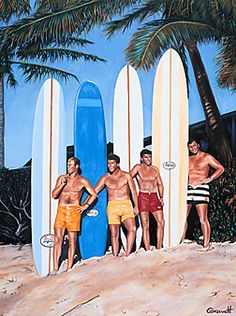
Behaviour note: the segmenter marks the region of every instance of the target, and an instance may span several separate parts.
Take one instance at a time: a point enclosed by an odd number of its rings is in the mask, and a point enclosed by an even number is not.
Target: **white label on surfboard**
[[[43,235],[40,239],[40,244],[44,247],[48,248],[52,248],[54,245],[54,235],[52,234],[47,234]]]
[[[175,168],[176,166],[176,164],[172,161],[167,161],[163,163],[163,168],[169,170],[171,170]]]
[[[90,209],[92,210],[88,210],[86,213],[87,216],[92,217],[96,217],[99,213],[99,211],[95,209]]]

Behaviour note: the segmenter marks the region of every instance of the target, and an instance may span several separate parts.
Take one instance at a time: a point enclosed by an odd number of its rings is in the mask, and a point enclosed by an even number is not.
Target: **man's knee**
[[[143,230],[149,230],[149,221],[147,220],[142,220],[142,226]]]
[[[199,218],[200,224],[206,224],[207,222],[207,218],[205,217],[201,217]]]
[[[110,234],[111,238],[112,238],[115,239],[113,238],[118,239],[119,235],[119,232],[118,231],[110,230]]]
[[[136,234],[137,229],[135,224],[133,225],[129,228],[129,232],[131,233],[135,233]]]
[[[158,220],[157,223],[158,227],[162,229],[164,228],[165,224],[165,222],[163,218],[162,220]]]
[[[54,245],[58,245],[62,244],[63,240],[63,236],[55,236],[54,239]]]

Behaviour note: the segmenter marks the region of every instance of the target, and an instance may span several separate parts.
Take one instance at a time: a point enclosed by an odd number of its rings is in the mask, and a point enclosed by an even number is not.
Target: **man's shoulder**
[[[127,177],[125,178],[131,177],[130,173],[123,170],[120,170],[120,176],[123,177]]]

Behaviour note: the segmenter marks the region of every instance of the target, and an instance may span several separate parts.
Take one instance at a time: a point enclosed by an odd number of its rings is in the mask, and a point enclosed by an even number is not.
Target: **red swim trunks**
[[[151,193],[145,192],[139,192],[138,201],[138,207],[140,212],[150,212],[161,211],[163,210],[163,206],[162,206],[160,201],[158,197],[156,192]]]

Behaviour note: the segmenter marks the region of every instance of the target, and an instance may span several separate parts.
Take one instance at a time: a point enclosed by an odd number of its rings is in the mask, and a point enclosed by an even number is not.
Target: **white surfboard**
[[[153,164],[159,167],[164,186],[164,214],[165,220],[164,243],[164,247],[175,246],[179,244],[183,231],[186,215],[187,188],[188,172],[188,152],[187,148],[188,134],[188,103],[186,79],[182,61],[176,50],[170,49],[165,52],[160,61],[157,68],[154,85],[152,125],[152,136]]]
[[[52,199],[51,194],[56,182],[57,177],[66,172],[66,156],[65,133],[65,119],[63,93],[60,84],[54,79],[47,79],[44,83],[40,91],[37,102],[34,120],[34,124],[32,148],[32,169],[31,182],[32,216],[32,242],[35,265],[40,276],[45,276],[53,270],[53,227],[57,209],[58,200]]]
[[[134,68],[130,66],[124,66],[119,74],[116,82],[114,98],[113,127],[113,135],[114,153],[121,157],[120,166],[122,170],[129,172],[135,164],[140,163],[140,152],[143,148],[143,139],[144,135],[143,128],[143,118],[142,97],[140,84],[138,75]],[[139,217],[137,219],[137,226],[136,249],[139,249],[142,239],[142,230]],[[122,229],[121,231],[121,236],[123,247],[126,248],[126,238]]]

